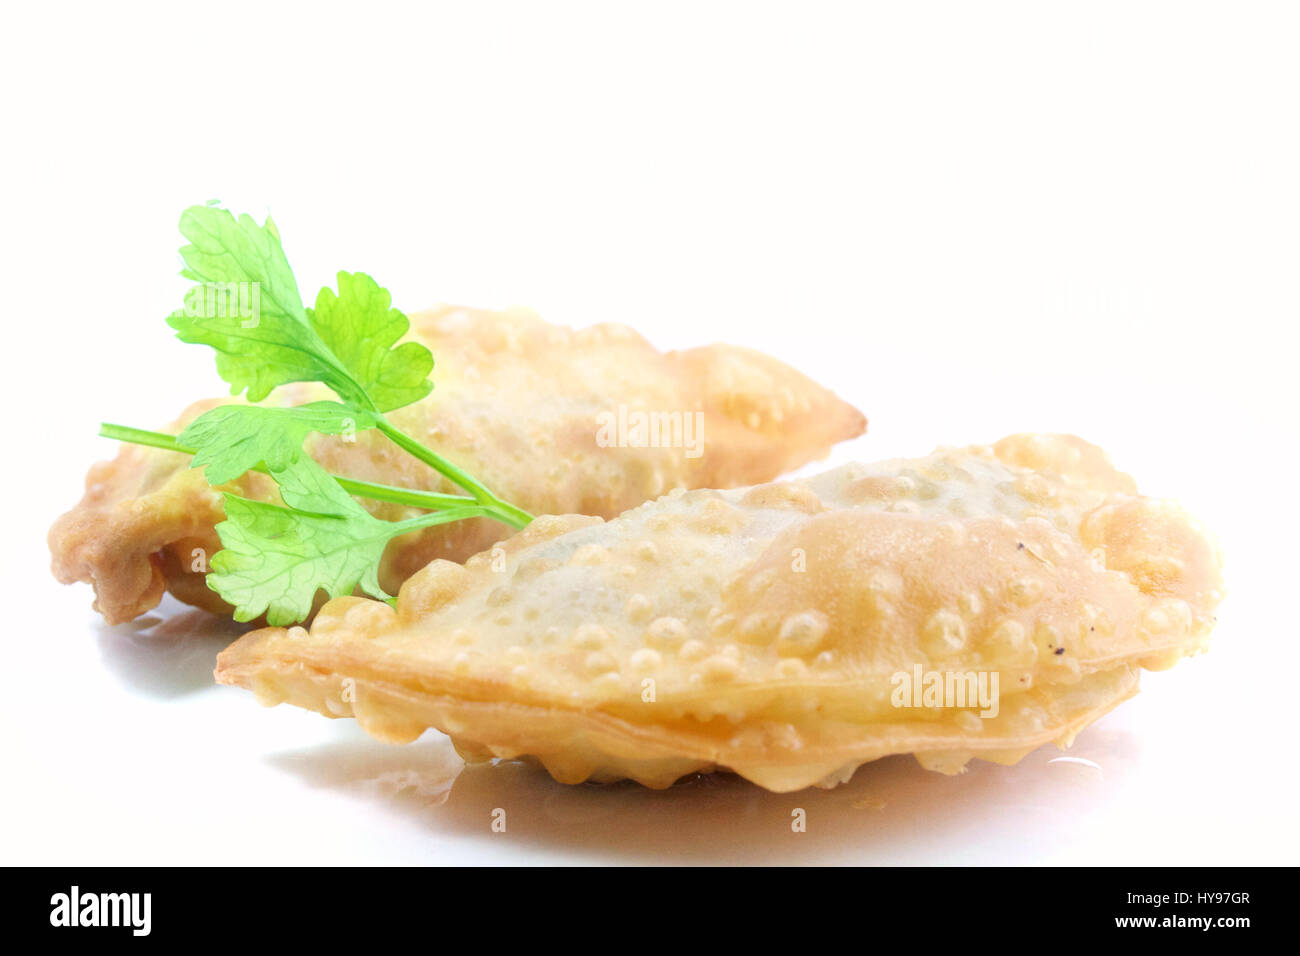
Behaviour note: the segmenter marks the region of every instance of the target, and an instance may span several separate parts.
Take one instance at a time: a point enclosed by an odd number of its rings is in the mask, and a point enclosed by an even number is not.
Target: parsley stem
[[[471,494],[475,500],[492,509],[498,519],[517,528],[524,528],[534,517],[526,511],[500,499],[484,485],[418,441],[397,428],[381,415],[376,415],[377,428],[404,450],[425,463]]]
[[[463,505],[440,511],[431,512],[396,523],[397,534],[403,534],[435,525],[457,521],[475,517],[494,517],[501,520],[493,511],[492,507],[485,505]]]
[[[333,476],[346,491],[360,497],[439,511],[475,504],[475,499],[466,496],[452,495],[402,488],[341,477]],[[108,423],[103,423],[100,430],[100,435],[107,438],[192,455],[196,453],[194,449],[181,445],[174,435]],[[254,469],[264,474],[268,473],[264,467],[260,466]],[[513,520],[503,522],[515,526]]]

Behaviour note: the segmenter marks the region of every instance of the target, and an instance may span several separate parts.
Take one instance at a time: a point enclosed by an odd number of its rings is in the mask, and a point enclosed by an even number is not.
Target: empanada
[[[776,792],[844,781],[862,762],[911,751],[926,768],[957,773],[972,756],[1009,764],[1049,740],[1066,745],[1081,728],[1137,691],[1138,670],[1163,668],[1205,646],[1222,590],[1218,549],[1194,521],[1172,504],[1137,495],[1132,479],[1114,469],[1100,449],[1072,436],[1018,435],[989,446],[939,450],[926,458],[841,467],[812,478],[728,491],[675,492],[606,522],[586,516],[542,517],[499,547],[460,565],[437,560],[404,583],[397,608],[353,596],[329,601],[310,628],[262,629],[240,639],[219,656],[217,680],[253,689],[264,703],[288,702],[332,716],[355,716],[366,731],[381,740],[406,743],[430,726],[448,733],[468,758],[533,756],[560,782],[629,778],[660,788],[689,773],[724,767]],[[900,675],[997,676],[999,692],[992,707],[900,696]]]
[[[860,412],[790,367],[756,351],[721,344],[663,354],[626,326],[602,325],[579,331],[546,323],[527,310],[492,312],[446,307],[411,316],[411,337],[430,346],[436,359],[431,396],[390,416],[396,425],[465,469],[506,499],[534,513],[580,513],[609,517],[677,487],[731,487],[766,480],[822,456],[837,442],[862,434],[866,423]],[[127,620],[155,607],[166,590],[186,602],[228,614],[230,608],[204,584],[206,559],[221,547],[213,528],[223,517],[221,492],[210,488],[186,455],[138,446],[124,446],[115,459],[92,467],[82,502],[56,522],[49,535],[54,574],[62,582],[87,581],[96,587],[96,607],[110,623]],[[313,435],[307,450],[329,470],[347,477],[432,491],[456,492],[449,483],[372,431],[349,440]],[[390,592],[436,557],[461,561],[507,535],[511,529],[485,518],[434,527],[393,541],[385,554],[379,580]],[[275,485],[263,475],[251,472],[223,489],[264,500],[275,500]],[[322,385],[281,388],[272,399],[296,405],[329,396]],[[397,521],[418,512],[400,505],[366,502],[376,516]],[[191,405],[174,426],[178,430],[219,401]],[[663,429],[638,428],[639,411]]]

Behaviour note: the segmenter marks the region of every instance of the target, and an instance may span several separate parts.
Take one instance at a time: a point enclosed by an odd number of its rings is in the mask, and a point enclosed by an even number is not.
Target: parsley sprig
[[[278,485],[282,506],[225,493],[226,520],[215,526],[224,548],[211,559],[207,585],[235,607],[235,619],[246,622],[264,613],[273,626],[305,620],[320,589],[333,598],[359,589],[375,597],[393,600],[378,583],[378,565],[386,544],[398,535],[466,518],[489,517],[519,529],[532,517],[390,422],[385,415],[429,395],[434,358],[422,343],[400,341],[410,327],[406,316],[391,306],[391,295],[366,274],[338,272],[336,289],[322,288],[312,308],[304,305],[272,219],[262,224],[211,204],[192,207],[181,216],[183,275],[197,283],[186,296],[186,307],[167,318],[181,340],[214,348],[219,376],[251,403],[261,402],[278,386],[294,382],[321,382],[338,398],[289,408],[249,404],[219,406],[199,416],[177,436],[105,423],[100,430],[105,437],[191,454],[211,486],[225,485],[251,470],[270,475]],[[467,492],[463,495],[418,491],[330,475],[303,451],[310,433],[351,435],[372,428]],[[428,513],[394,523],[376,518],[354,501],[353,495],[428,509]]]

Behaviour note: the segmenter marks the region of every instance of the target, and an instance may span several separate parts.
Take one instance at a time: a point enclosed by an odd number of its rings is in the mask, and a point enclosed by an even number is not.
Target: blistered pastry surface
[[[507,499],[535,513],[584,513],[609,517],[677,487],[729,487],[765,480],[825,455],[834,443],[861,434],[866,423],[859,412],[789,366],[763,354],[724,344],[662,354],[630,328],[608,324],[577,331],[547,323],[525,309],[499,312],[447,307],[413,315],[411,337],[428,345],[436,358],[432,396],[390,416],[399,427],[444,455]],[[212,528],[223,518],[221,493],[209,488],[184,454],[125,446],[115,459],[92,467],[82,502],[57,521],[49,535],[55,576],[65,582],[86,581],[95,585],[97,609],[111,622],[125,621],[155,606],[165,590],[212,610],[229,610],[203,583],[204,560],[221,547]],[[456,494],[458,489],[375,433],[362,433],[352,441],[318,435],[309,445],[311,455],[334,473],[361,480]],[[435,558],[463,560],[508,534],[509,528],[485,519],[445,525],[396,540],[387,550],[379,579],[391,591]],[[597,416],[617,416],[620,410],[699,416],[700,430],[673,444],[601,443]],[[295,405],[330,396],[323,387],[296,385],[277,390],[271,400]],[[254,473],[225,489],[273,501],[273,485]],[[396,520],[417,513],[400,506],[365,502],[377,516]],[[175,432],[217,401],[192,405],[169,429]]]
[[[776,790],[833,780],[859,763],[890,753],[913,752],[928,766],[955,772],[973,755],[1009,761],[1048,740],[1067,740],[1082,726],[1135,691],[1138,668],[1164,667],[1204,646],[1222,590],[1217,549],[1203,530],[1176,506],[1147,498],[1094,447],[1072,436],[1013,436],[995,445],[941,450],[925,458],[846,466],[812,478],[727,491],[699,490],[665,496],[608,521],[574,516],[547,517],[463,566],[437,560],[405,582],[396,608],[351,597],[328,603],[310,629],[265,629],[248,635],[221,656],[218,679],[254,688],[267,702],[288,701],[333,715],[355,714],[370,733],[387,740],[409,740],[430,725],[448,733],[471,755],[535,755],[561,780],[632,778],[659,787],[692,770],[726,767]],[[895,674],[926,671],[998,673],[1000,700],[996,716],[980,716],[973,707],[900,709],[892,698]]]

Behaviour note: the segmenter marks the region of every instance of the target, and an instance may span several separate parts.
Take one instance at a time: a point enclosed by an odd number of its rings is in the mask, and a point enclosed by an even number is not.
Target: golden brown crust
[[[328,602],[311,629],[265,629],[246,636],[220,656],[217,680],[253,688],[266,703],[286,701],[334,716],[355,715],[370,734],[400,743],[436,726],[472,756],[535,756],[560,780],[632,778],[661,787],[685,773],[723,766],[774,790],[839,780],[859,764],[890,753],[913,752],[926,767],[955,773],[972,755],[1006,763],[1048,740],[1066,742],[1083,726],[1136,691],[1139,667],[1162,667],[1204,647],[1222,591],[1217,551],[1204,532],[1174,506],[1138,496],[1098,449],[1070,436],[1016,436],[990,447],[940,450],[928,458],[846,466],[812,478],[725,492],[702,490],[667,496],[607,522],[574,516],[547,517],[464,566],[435,561],[404,584],[396,608],[355,597]],[[997,705],[899,707],[898,674],[998,675]]]
[[[445,307],[412,316],[412,337],[428,344],[436,356],[435,391],[428,399],[391,415],[395,423],[514,502],[536,513],[583,513],[609,517],[677,487],[728,487],[765,480],[824,455],[834,443],[862,434],[866,421],[858,411],[785,364],[755,351],[720,345],[662,354],[631,329],[608,324],[577,331],[546,323],[525,309],[497,312]],[[221,499],[180,454],[125,446],[114,460],[93,466],[82,502],[56,522],[49,535],[55,576],[63,582],[88,581],[96,587],[97,607],[111,623],[127,620],[156,606],[164,591],[213,610],[230,610],[204,586],[201,557],[220,548],[212,528],[222,517]],[[316,436],[308,446],[312,456],[335,473],[359,479],[453,493],[449,483],[375,434],[365,432],[352,441]],[[391,591],[435,558],[462,560],[501,539],[509,530],[495,522],[483,519],[440,526],[393,542],[385,555],[380,581]],[[617,415],[620,405],[631,411],[703,414],[698,457],[689,456],[684,433],[677,447],[605,447],[598,443],[598,415]],[[272,399],[294,405],[328,396],[316,386],[287,386]],[[259,475],[249,475],[231,487],[241,494],[270,500],[275,489]],[[416,512],[398,506],[366,503],[379,516],[398,520]],[[195,403],[172,428],[176,430],[217,402]]]
[[[186,602],[220,612],[225,604],[203,584],[206,561],[220,546],[213,528],[223,517],[221,491],[210,487],[200,471],[190,470],[188,456],[142,446],[124,445],[114,459],[93,465],[86,478],[86,492],[78,506],[57,519],[48,536],[54,576],[63,583],[90,582],[96,590],[95,607],[111,624],[129,620],[156,606],[168,588]],[[252,497],[269,497],[273,485],[261,475],[248,475],[225,488]],[[174,432],[220,401],[212,400],[193,403],[169,429]]]

